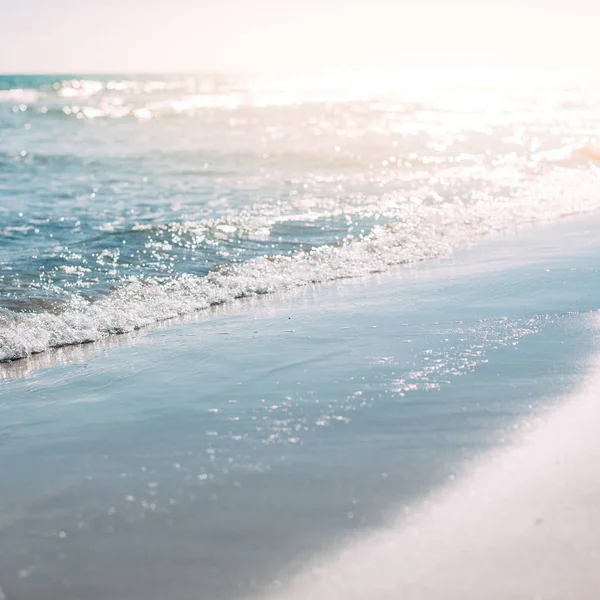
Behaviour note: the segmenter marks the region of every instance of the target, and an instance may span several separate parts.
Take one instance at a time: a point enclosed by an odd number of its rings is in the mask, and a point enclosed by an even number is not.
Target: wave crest
[[[262,256],[238,265],[217,268],[205,276],[183,275],[165,284],[132,280],[108,296],[93,302],[78,298],[74,299],[66,309],[56,314],[47,313],[0,316],[0,361],[16,360],[55,347],[94,341],[111,334],[130,332],[160,321],[188,314],[242,297],[277,292],[308,284],[364,275],[385,270],[393,266],[443,256],[485,234],[512,226],[556,219],[600,208],[600,197],[597,172],[591,169],[586,176],[579,172],[576,183],[571,176],[560,185],[553,178],[539,184],[525,196],[496,202],[481,202],[474,205],[407,206],[404,216],[394,223],[377,227],[367,236],[347,240],[336,246],[322,246],[312,250],[284,256]]]

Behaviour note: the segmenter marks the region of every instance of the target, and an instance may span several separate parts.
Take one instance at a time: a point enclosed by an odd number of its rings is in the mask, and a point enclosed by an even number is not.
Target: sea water
[[[597,169],[600,90],[594,83],[570,81],[546,74],[503,78],[400,72],[374,75],[271,78],[243,76],[0,76],[0,360],[13,360],[53,347],[97,340],[240,297],[384,270],[390,266],[444,255],[493,230],[593,210],[599,206]]]
[[[0,400],[0,594],[9,600],[224,599],[256,597],[343,597],[354,580],[360,590],[395,590],[407,572],[370,549],[373,538],[396,544],[396,526],[435,490],[462,482],[472,460],[490,448],[507,444],[557,399],[580,385],[596,343],[588,311],[598,308],[598,220],[593,211],[599,207],[597,113],[600,93],[592,84],[548,78],[450,80],[399,72],[382,77],[323,78],[58,76],[2,78],[0,184],[0,358]],[[299,588],[287,585],[300,572]]]

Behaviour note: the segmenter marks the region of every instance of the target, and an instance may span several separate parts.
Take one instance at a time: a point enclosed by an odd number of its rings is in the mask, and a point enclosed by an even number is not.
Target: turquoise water
[[[0,77],[0,355],[0,560],[0,596],[8,600],[225,599],[259,597],[334,548],[383,528],[437,489],[458,480],[477,456],[512,439],[519,427],[579,385],[596,342],[588,316],[598,308],[598,93],[592,85],[552,80],[524,80],[492,86],[478,81],[460,85],[396,76],[381,80],[266,79],[212,76],[182,77],[63,76]]]
[[[242,296],[285,289],[303,284],[386,270],[391,265],[435,257],[471,243],[485,233],[526,222],[556,218],[597,208],[597,143],[599,91],[593,85],[548,79],[524,79],[492,85],[477,81],[456,83],[398,73],[383,77],[267,79],[218,76],[0,76],[0,361],[18,358],[56,346],[91,341]]]

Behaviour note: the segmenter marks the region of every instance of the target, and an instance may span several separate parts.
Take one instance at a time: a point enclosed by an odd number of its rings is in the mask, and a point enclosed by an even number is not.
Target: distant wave
[[[206,276],[182,275],[166,284],[161,284],[132,280],[104,298],[91,302],[78,297],[67,308],[58,314],[47,313],[0,316],[0,361],[14,360],[55,347],[94,341],[108,335],[128,332],[174,317],[190,314],[211,306],[247,296],[277,292],[306,284],[359,276],[383,271],[393,266],[442,256],[468,244],[483,235],[517,225],[552,220],[600,208],[600,191],[598,171],[593,168],[585,172],[567,172],[532,185],[526,194],[509,200],[487,201],[471,205],[451,204],[437,206],[409,205],[395,223],[376,227],[368,236],[348,240],[336,246],[324,246],[291,255],[255,258],[243,263],[215,269]]]
[[[40,96],[39,91],[32,89],[22,89],[18,88],[16,89],[0,90],[0,103],[12,103],[33,104],[37,102]]]

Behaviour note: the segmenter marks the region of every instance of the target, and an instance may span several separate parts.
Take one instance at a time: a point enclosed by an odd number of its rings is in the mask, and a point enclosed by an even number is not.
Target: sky
[[[100,73],[229,71],[234,72],[293,72],[343,68],[408,67],[518,67],[598,70],[600,3],[596,0],[515,0],[506,2],[423,0],[376,0],[372,2],[345,0],[0,0],[0,73]]]

